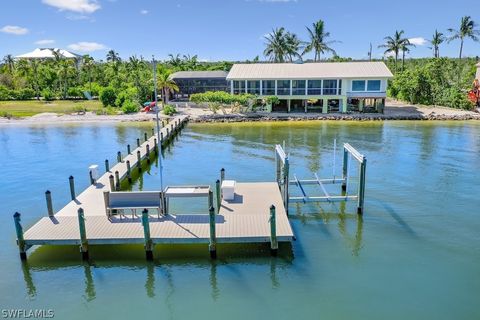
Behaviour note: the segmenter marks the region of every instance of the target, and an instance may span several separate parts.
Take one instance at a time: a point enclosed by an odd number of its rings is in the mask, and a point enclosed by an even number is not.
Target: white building
[[[61,58],[70,59],[74,59],[76,60],[81,58],[82,56],[69,51],[63,49],[53,48],[37,48],[31,52],[16,56],[15,58],[18,59],[51,59],[55,58],[55,51]]]
[[[257,95],[261,98],[267,96],[277,96],[280,100],[279,104],[272,106],[272,111],[297,112],[346,112],[352,110],[357,110],[361,111],[369,106],[383,112],[385,102],[388,80],[394,76],[383,62],[325,62],[323,63],[268,63],[246,64],[234,64],[227,77],[232,94],[248,93]]]

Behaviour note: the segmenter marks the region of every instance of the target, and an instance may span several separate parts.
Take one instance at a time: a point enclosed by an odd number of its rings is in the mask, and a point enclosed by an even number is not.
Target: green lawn
[[[32,116],[39,113],[48,112],[60,114],[75,113],[79,108],[84,108],[88,111],[94,111],[101,110],[103,107],[100,101],[96,100],[89,101],[85,100],[86,101],[59,100],[48,102],[42,101],[30,100],[28,101],[0,101],[0,117],[10,116],[15,117],[25,117]]]

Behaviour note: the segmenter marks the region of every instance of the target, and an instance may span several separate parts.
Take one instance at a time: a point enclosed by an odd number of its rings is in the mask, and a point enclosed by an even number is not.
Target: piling
[[[137,147],[140,147],[140,139],[138,138],[136,139],[137,145]]]
[[[150,234],[149,219],[148,211],[149,210],[145,209],[142,212],[142,223],[144,231],[145,249],[146,255],[146,259],[150,261],[153,260],[153,245]]]
[[[150,147],[148,143],[146,146],[146,153],[147,163],[150,164]]]
[[[127,169],[127,175],[128,181],[131,185],[132,181],[131,174],[131,170],[130,161],[128,160],[126,161]]]
[[[116,181],[115,185],[115,189],[116,191],[120,191],[120,179],[118,170],[116,171],[115,172],[115,181],[116,179],[115,183]]]
[[[53,217],[54,213],[53,212],[52,200],[51,193],[48,189],[45,193],[46,199],[47,208],[48,214],[49,217]]]
[[[17,238],[17,243],[19,250],[20,257],[23,261],[27,259],[25,242],[23,234],[23,229],[20,222],[21,222],[21,215],[19,212],[15,212],[14,216],[13,214],[15,226]]]
[[[92,171],[89,171],[89,176],[91,185],[95,184],[95,181],[92,174]]]
[[[210,190],[208,196],[208,208],[212,207],[213,205],[213,191]]]
[[[163,133],[163,132],[161,132],[160,135],[160,142],[162,145],[164,140]]]
[[[270,208],[270,220],[269,218],[271,235],[270,234],[271,254],[276,257],[278,249],[278,244],[276,232],[276,210],[274,205],[273,204]]]
[[[114,176],[112,175],[109,176],[110,187],[110,191],[113,191],[111,192],[115,191],[115,189]]]
[[[215,210],[213,206],[212,205],[209,209],[209,215],[210,233],[209,248],[210,256],[212,259],[216,259],[216,231],[215,214]]]
[[[142,171],[141,158],[141,154],[140,150],[137,150],[137,166],[140,173]]]
[[[88,249],[88,243],[86,235],[85,221],[84,212],[83,208],[79,208],[77,212],[78,212],[78,217],[80,236],[80,249],[83,261],[84,260],[88,260],[89,256]]]
[[[217,213],[219,213],[221,205],[221,195],[220,184],[220,180],[216,180],[216,192],[217,208]]]
[[[157,140],[158,139],[154,138],[154,150],[156,155],[158,155],[158,147]]]
[[[153,127],[151,130],[152,134],[152,136],[155,135],[155,130]]]
[[[127,144],[127,154],[131,154],[131,149],[130,144]]]
[[[225,178],[225,170],[223,167],[220,171],[220,183],[224,183],[223,182]]]
[[[169,129],[167,126],[166,131],[166,138],[169,139],[170,138]]]
[[[342,190],[345,191],[346,191],[347,187],[346,180],[347,182],[348,170],[348,160],[349,162],[348,152],[346,148],[344,148],[343,153],[343,159],[342,178],[343,178],[342,185]]]
[[[120,151],[118,151],[117,154],[117,162],[120,162],[118,163],[122,162],[122,156]]]
[[[148,136],[146,132],[144,134],[144,138],[145,142],[148,140]]]
[[[76,198],[74,183],[74,178],[75,177],[71,176],[69,178],[70,192],[72,201],[73,200],[77,199]]]
[[[105,161],[105,171],[108,172],[110,171],[109,165],[109,161],[107,158]]]
[[[365,189],[366,168],[367,159],[364,156],[363,160],[360,165],[358,193],[357,213],[359,214],[363,214],[364,203]]]

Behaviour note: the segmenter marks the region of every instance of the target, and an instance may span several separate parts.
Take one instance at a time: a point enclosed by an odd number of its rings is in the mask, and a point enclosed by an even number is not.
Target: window
[[[352,83],[352,91],[365,91],[365,80],[353,80]]]
[[[304,80],[292,80],[292,95],[305,95],[306,81]]]
[[[258,80],[254,80],[250,81],[251,80],[247,81],[247,92],[251,94],[259,95],[260,93],[260,81]]]
[[[262,83],[262,95],[275,95],[275,80],[263,80]]]
[[[308,95],[321,95],[322,93],[322,89],[321,91],[322,85],[322,81],[320,80],[309,80],[308,83]]]
[[[336,95],[337,93],[337,80],[323,80],[323,94],[326,95]]]
[[[381,81],[379,80],[368,80],[367,89],[367,91],[380,91],[381,87]]]
[[[234,93],[235,94],[240,94],[245,93],[245,81],[233,81]]]
[[[290,80],[277,80],[277,95],[290,95]]]

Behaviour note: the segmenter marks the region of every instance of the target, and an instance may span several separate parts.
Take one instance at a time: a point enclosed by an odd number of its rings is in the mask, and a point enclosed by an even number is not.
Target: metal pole
[[[215,210],[213,206],[212,205],[209,209],[209,214],[210,234],[209,248],[210,256],[213,259],[217,258],[216,257],[216,227],[215,214]]]
[[[348,174],[348,152],[346,148],[344,146],[343,155],[343,162],[342,179],[343,177],[342,186],[342,190],[345,191],[346,191],[347,187],[346,185],[346,181]]]
[[[273,204],[270,208],[270,220],[269,218],[270,225],[270,229],[271,233],[270,237],[271,247],[271,254],[274,256],[278,255],[277,254],[278,248],[278,244],[276,230],[276,210],[274,205]]]
[[[363,157],[363,160],[360,166],[359,189],[358,194],[358,198],[357,213],[359,214],[363,214],[364,203],[365,189],[366,168],[367,159]]]
[[[284,182],[283,180],[284,188],[284,201],[285,209],[288,216],[289,208],[288,210],[289,204],[289,164],[288,155],[285,160],[284,167]]]
[[[162,156],[161,152],[162,148],[162,144],[163,136],[161,140],[160,133],[161,129],[160,125],[159,116],[159,110],[157,92],[157,84],[156,65],[156,61],[154,56],[152,56],[153,64],[154,87],[155,103],[156,119],[157,135],[157,139],[159,142],[159,151],[158,149],[159,157],[159,161],[160,181],[160,185],[162,193],[163,191],[163,171]]]

